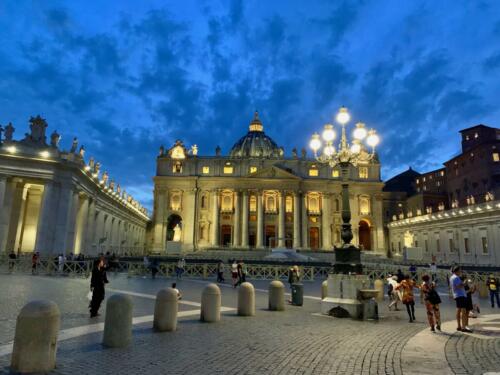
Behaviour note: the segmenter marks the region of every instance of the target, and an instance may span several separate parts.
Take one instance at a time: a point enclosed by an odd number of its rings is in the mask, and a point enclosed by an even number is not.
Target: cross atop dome
[[[262,123],[259,118],[258,111],[255,111],[254,113],[254,117],[250,124],[249,129],[249,131],[254,131],[261,132],[263,131],[263,127]]]

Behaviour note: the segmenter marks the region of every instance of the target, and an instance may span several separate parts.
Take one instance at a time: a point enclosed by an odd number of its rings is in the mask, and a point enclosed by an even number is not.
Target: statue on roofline
[[[85,153],[85,149],[83,145],[82,145],[79,150],[79,156],[83,158]]]
[[[74,137],[72,143],[71,150],[70,148],[70,153],[76,153],[76,151],[78,144],[78,138],[76,137]]]
[[[5,138],[6,141],[12,141],[13,139],[13,134],[15,130],[15,129],[10,121],[5,128],[4,130]]]
[[[58,131],[54,130],[50,137],[51,141],[50,140],[50,145],[55,148],[59,148],[58,147],[61,137],[57,132]]]
[[[297,159],[298,157],[297,149],[295,148],[292,149],[292,154],[293,158]]]

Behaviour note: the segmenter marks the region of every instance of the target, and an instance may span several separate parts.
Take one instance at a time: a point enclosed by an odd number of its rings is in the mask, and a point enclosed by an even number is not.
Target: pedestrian
[[[466,292],[467,304],[466,311],[468,318],[477,318],[477,315],[475,315],[474,304],[474,300],[473,296],[476,292],[476,287],[472,280],[467,278],[466,276],[463,276],[462,279],[464,283],[464,288]]]
[[[65,258],[63,254],[61,252],[58,257],[58,269],[59,273],[62,273],[64,269]]]
[[[417,267],[413,264],[411,264],[409,268],[409,271],[411,275],[411,277],[416,283],[417,281]]]
[[[237,265],[238,280],[237,284],[240,285],[244,282],[246,281],[246,271],[244,263],[242,260],[240,260]]]
[[[433,261],[430,265],[430,271],[432,279],[432,281],[436,283],[437,285],[437,265]]]
[[[406,307],[407,312],[409,317],[409,322],[411,323],[415,321],[415,303],[413,290],[416,286],[416,283],[411,279],[409,275],[405,275],[403,279],[397,288],[397,290],[400,290],[402,294],[401,298],[402,302]]]
[[[98,316],[98,312],[101,304],[104,299],[105,295],[105,285],[108,281],[106,274],[106,266],[103,257],[100,257],[94,261],[93,265],[90,288],[92,292],[92,298],[89,306],[91,318]]]
[[[452,293],[456,303],[456,309],[457,331],[466,332],[473,332],[467,326],[468,321],[468,317],[466,311],[467,303],[466,292],[464,286],[464,284],[461,279],[462,270],[461,270],[460,266],[454,266],[452,270],[453,274],[449,280],[449,285],[450,283]]]
[[[440,311],[439,304],[441,303],[441,299],[436,289],[436,285],[427,274],[422,276],[421,292],[424,297],[424,301],[426,309],[428,321],[432,332],[435,332],[435,330],[441,331],[441,326]]]
[[[178,261],[176,268],[176,275],[177,279],[182,279],[182,274],[184,273],[185,269],[186,263],[184,258],[180,258]]]
[[[223,274],[224,274],[224,264],[222,260],[219,260],[219,261],[217,265],[217,283],[224,283],[225,281]]]
[[[39,252],[34,252],[32,256],[32,273],[33,275],[37,274],[37,269],[39,261]]]
[[[490,274],[486,282],[486,284],[488,288],[490,296],[491,307],[494,308],[494,303],[496,298],[497,307],[500,308],[499,293],[499,286],[500,284],[498,278],[495,278],[493,274]]]
[[[182,295],[177,287],[176,283],[174,282],[171,287],[172,287],[177,294],[177,300],[178,300],[182,299]]]
[[[298,283],[299,283],[300,279],[300,276],[298,270],[298,266],[293,266],[289,269],[288,276],[288,282],[290,285],[290,289],[291,289],[293,284]]]
[[[153,259],[150,263],[151,273],[153,281],[154,280],[158,271],[158,263],[157,259]]]
[[[231,266],[231,273],[233,288],[236,288],[238,280],[238,265],[235,259],[233,262]]]
[[[400,283],[403,281],[405,275],[403,273],[401,269],[398,269],[396,274],[397,278],[397,282]]]
[[[12,249],[8,256],[9,258],[9,271],[12,272],[14,268],[16,262],[16,258],[17,258],[15,253]]]
[[[395,306],[395,311],[399,311],[398,306],[398,302],[402,301],[400,300],[400,294],[398,290],[399,283],[397,281],[397,276],[391,276],[387,279],[388,285],[388,295],[390,302],[388,306],[389,311],[391,310],[392,306]]]

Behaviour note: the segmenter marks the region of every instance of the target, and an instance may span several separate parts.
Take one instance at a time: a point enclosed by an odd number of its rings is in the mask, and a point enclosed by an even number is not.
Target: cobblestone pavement
[[[380,304],[381,318],[378,322],[337,319],[319,315],[320,305],[319,297],[321,281],[305,284],[306,297],[303,307],[287,306],[285,313],[266,311],[267,294],[258,290],[256,294],[256,317],[237,317],[233,311],[224,313],[221,322],[215,324],[199,323],[197,314],[180,318],[177,332],[154,333],[149,323],[135,325],[133,343],[128,349],[104,349],[100,344],[102,333],[93,333],[59,342],[55,374],[133,374],[137,373],[168,374],[403,374],[401,358],[405,345],[414,335],[427,328],[423,307],[417,303],[417,323],[408,324],[405,312],[388,312],[384,304]],[[0,275],[0,345],[10,342],[13,338],[16,314],[26,302],[33,299],[48,298],[58,303],[62,313],[62,328],[76,327],[97,322],[88,318],[86,294],[89,280],[8,275]],[[500,371],[498,343],[494,337],[484,344],[480,338],[453,334],[446,343],[446,356],[449,362],[459,363],[462,367],[451,367],[457,373],[475,373],[478,368],[467,364],[471,352],[478,363],[486,363],[483,369]],[[134,317],[153,314],[155,293],[163,287],[169,286],[172,280],[158,279],[127,278],[118,276],[112,279],[106,295],[112,295],[111,289],[146,294],[142,297],[134,296]],[[207,282],[200,280],[183,280],[177,283],[185,300],[199,302],[202,289]],[[222,287],[222,306],[235,307],[237,292],[230,287]],[[447,321],[453,318],[453,306],[443,297],[443,316]],[[10,355],[0,356],[0,374],[8,374]],[[267,290],[268,281],[254,281],[256,289]],[[180,305],[181,311],[194,310],[194,306]]]

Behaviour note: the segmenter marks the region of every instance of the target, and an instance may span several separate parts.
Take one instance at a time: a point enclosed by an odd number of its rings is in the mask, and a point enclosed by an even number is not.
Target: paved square
[[[304,307],[287,306],[285,312],[267,312],[267,281],[252,281],[256,289],[256,316],[247,318],[236,316],[237,291],[229,286],[222,286],[222,304],[226,309],[219,324],[199,323],[199,304],[202,289],[209,281],[192,279],[179,281],[178,285],[183,294],[177,332],[157,333],[151,329],[155,295],[158,290],[171,284],[172,279],[127,278],[121,275],[111,276],[106,296],[119,292],[131,294],[134,302],[134,316],[138,322],[134,324],[132,345],[126,349],[105,349],[100,345],[102,333],[96,323],[104,322],[105,304],[98,319],[89,319],[87,308],[88,280],[59,277],[0,275],[1,290],[0,325],[0,373],[9,373],[9,344],[14,337],[15,319],[20,309],[27,301],[35,299],[51,299],[60,306],[62,318],[55,374],[113,374],[117,373],[180,374],[375,374],[437,373],[435,367],[427,368],[425,354],[411,347],[423,339],[425,350],[439,352],[442,357],[443,373],[483,373],[487,371],[500,371],[500,337],[494,334],[500,325],[500,317],[478,325],[478,333],[492,333],[468,336],[454,332],[454,323],[447,324],[444,334],[429,334],[424,309],[417,301],[417,323],[408,324],[405,311],[388,312],[384,303],[380,305],[381,319],[377,322],[336,319],[320,315],[320,281],[305,283]],[[453,320],[453,305],[445,296],[442,311],[443,321]],[[483,317],[494,317],[494,311],[483,301]]]

